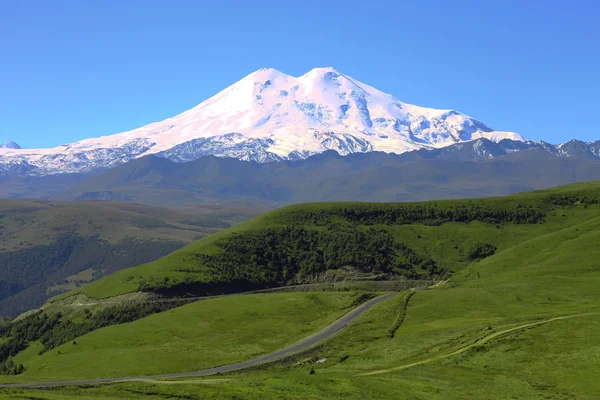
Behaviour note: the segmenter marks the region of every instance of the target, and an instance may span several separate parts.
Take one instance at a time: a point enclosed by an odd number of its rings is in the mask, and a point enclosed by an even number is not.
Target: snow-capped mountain
[[[590,142],[585,142],[577,140],[572,140],[558,145],[554,145],[543,141],[517,141],[506,139],[496,142],[481,138],[468,142],[460,143],[437,149],[427,150],[421,150],[416,153],[425,158],[438,158],[447,160],[483,162],[508,155],[509,154],[524,151],[541,151],[556,157],[585,159],[594,160],[600,160],[600,141]],[[527,157],[537,158],[531,152]]]
[[[293,77],[273,69],[260,69],[193,108],[174,117],[133,130],[104,137],[88,139],[50,149],[22,149],[8,146],[0,149],[0,170],[21,171],[27,170],[29,174],[40,175],[71,172],[82,172],[111,167],[148,154],[155,154],[179,162],[189,161],[205,155],[212,155],[264,162],[283,160],[298,160],[326,150],[335,150],[343,155],[356,152],[381,151],[392,153],[400,153],[423,148],[439,148],[480,138],[486,138],[496,142],[503,139],[524,140],[518,133],[495,131],[478,121],[457,111],[426,108],[408,104],[331,68],[316,68],[299,77]]]

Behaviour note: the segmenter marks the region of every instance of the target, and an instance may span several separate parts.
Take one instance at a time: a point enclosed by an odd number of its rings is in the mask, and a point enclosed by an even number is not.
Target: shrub
[[[488,257],[494,254],[497,249],[497,247],[491,244],[478,242],[471,246],[468,252],[468,260],[471,261],[480,260],[484,258]]]

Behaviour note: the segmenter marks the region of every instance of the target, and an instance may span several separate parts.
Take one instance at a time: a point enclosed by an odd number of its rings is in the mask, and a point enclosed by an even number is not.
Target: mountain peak
[[[193,160],[202,156],[211,155],[263,162],[283,160],[297,160],[332,149],[343,155],[359,152],[380,151],[397,154],[422,148],[439,148],[480,138],[487,138],[496,142],[505,138],[521,140],[517,133],[495,131],[467,115],[451,110],[438,110],[412,105],[344,74],[332,67],[318,67],[298,77],[288,75],[273,68],[260,68],[191,109],[168,119],[114,135],[88,139],[51,149],[4,152],[0,165],[7,164],[31,163],[39,173],[78,172],[110,167],[137,157],[154,154],[180,162]]]
[[[314,68],[302,75],[302,76],[311,75],[316,75],[314,74],[322,75],[328,73],[333,73],[343,75],[341,72],[330,66],[325,67],[320,67]],[[254,76],[259,75],[257,76],[270,75],[278,75],[291,76],[284,73],[274,68],[267,67],[261,68],[255,71],[247,76]]]
[[[272,68],[261,68],[244,77],[240,82],[247,80],[263,81],[265,80],[272,79],[278,77],[288,77],[290,76],[276,69]]]
[[[332,67],[317,67],[319,68],[314,68],[309,71],[304,75],[313,74],[323,74],[332,73],[340,75],[343,75],[339,71]]]
[[[10,141],[5,143],[1,145],[0,144],[0,148],[15,149],[21,149],[21,148],[17,143],[13,141]]]

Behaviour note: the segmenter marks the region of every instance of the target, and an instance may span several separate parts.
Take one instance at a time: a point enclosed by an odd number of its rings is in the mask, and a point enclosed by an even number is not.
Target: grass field
[[[404,292],[378,305],[331,339],[310,351],[261,368],[221,376],[166,382],[160,381],[130,382],[91,388],[66,388],[50,390],[2,389],[0,398],[73,399],[135,399],[139,398],[174,399],[441,399],[599,399],[600,392],[600,268],[600,205],[572,204],[548,208],[546,220],[543,224],[498,226],[483,223],[391,226],[387,228],[420,250],[448,258],[456,271],[450,279],[432,288],[414,293]],[[482,260],[469,263],[460,258],[461,244],[475,238],[493,243],[499,248],[495,254]],[[536,199],[554,193],[586,192],[590,195],[600,196],[599,183],[592,183],[514,196],[521,201],[534,203]],[[117,343],[136,343],[136,337],[119,334],[111,339],[109,329],[130,330],[128,325],[100,330],[80,339],[97,338],[118,351],[126,346]],[[65,355],[51,354],[31,358],[32,367],[45,357],[54,360],[53,368],[71,368],[69,359],[59,357],[78,353],[77,345],[63,345]],[[234,352],[250,351],[264,338],[255,336],[246,338]],[[338,311],[352,299],[341,293],[329,293]],[[271,296],[304,295],[308,293],[260,294],[270,309],[278,306]],[[210,246],[216,238],[208,238],[170,257],[179,257],[197,246]],[[186,353],[196,344],[191,341],[172,358],[186,360]],[[236,309],[247,295],[226,297]],[[142,323],[196,305],[191,305],[135,322]],[[237,229],[256,229],[260,218],[251,221]],[[33,380],[36,369],[29,367],[21,379]],[[73,376],[84,377],[88,372],[82,367],[72,371]],[[218,335],[222,328],[201,327],[202,331]],[[253,315],[248,315],[248,330],[256,332]],[[275,336],[285,326],[279,326],[268,334]],[[212,357],[211,349],[206,349],[202,357]],[[276,310],[269,319],[286,314]],[[88,359],[100,356],[89,352]],[[389,334],[390,328],[397,328],[394,335]]]
[[[165,374],[174,371],[192,371],[245,361],[273,351],[295,342],[325,327],[356,305],[358,293],[288,293],[230,296],[200,301],[130,323],[100,329],[77,339],[74,345],[70,342],[38,357],[40,347],[35,346],[22,352],[14,361],[27,365],[27,372],[17,377],[0,377],[0,381],[57,380],[85,378]]]

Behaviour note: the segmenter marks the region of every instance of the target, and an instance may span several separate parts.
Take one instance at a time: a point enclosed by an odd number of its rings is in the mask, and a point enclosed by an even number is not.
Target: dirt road
[[[505,335],[518,331],[550,323],[556,321],[593,315],[597,313],[589,313],[585,314],[579,314],[556,317],[545,320],[533,322],[503,330],[483,337],[468,345],[446,354],[431,358],[426,359],[408,364],[388,369],[380,370],[362,374],[359,376],[369,376],[383,374],[391,372],[403,370],[431,362],[461,354],[477,346],[479,346],[499,337]]]

